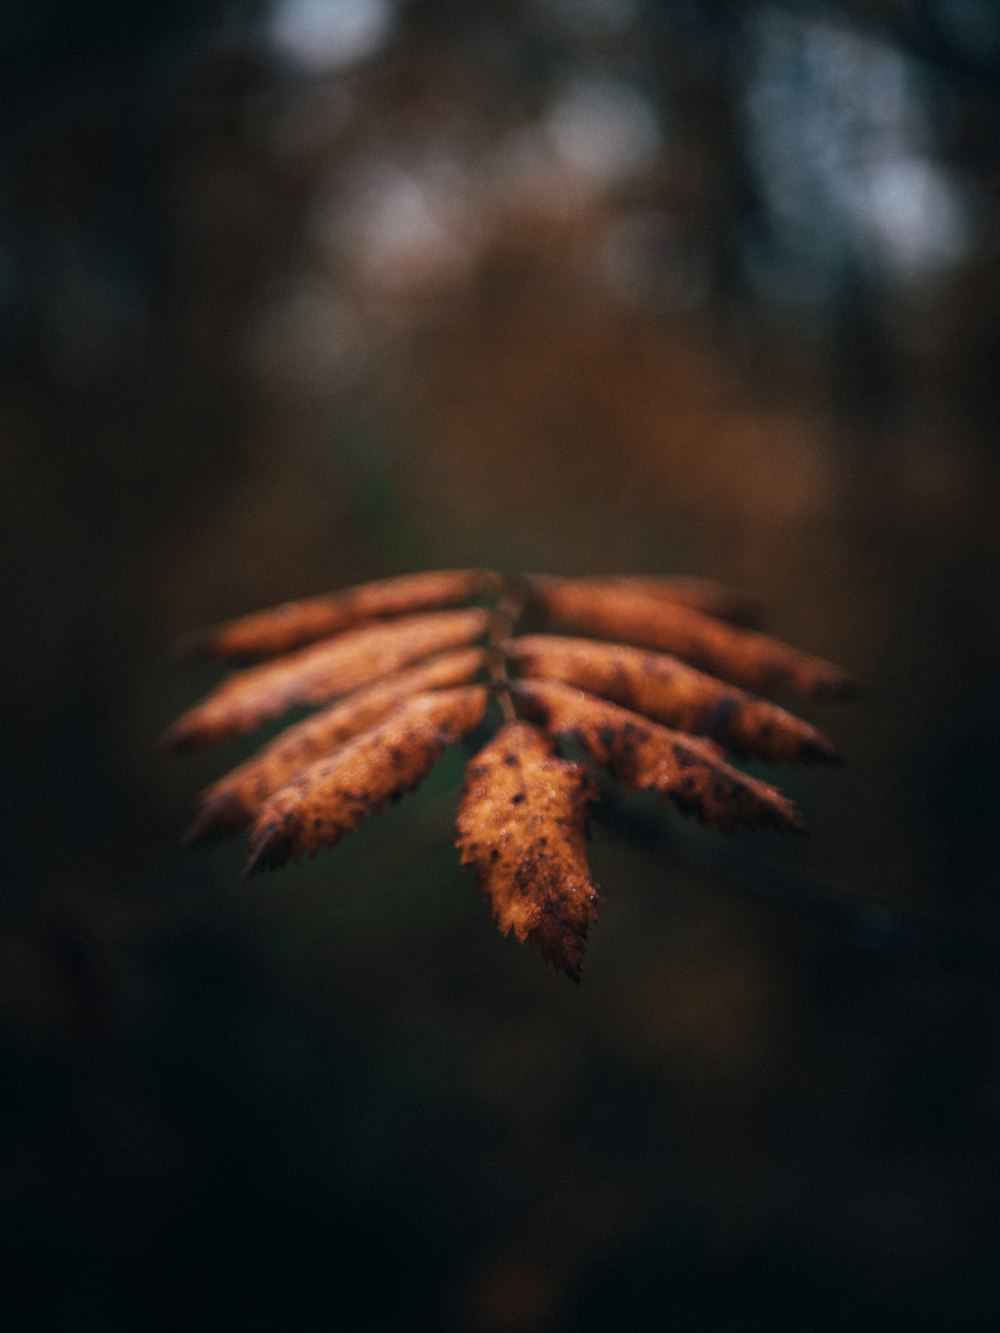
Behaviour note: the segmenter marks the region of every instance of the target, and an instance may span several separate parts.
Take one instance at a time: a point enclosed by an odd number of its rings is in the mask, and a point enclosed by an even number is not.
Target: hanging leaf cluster
[[[841,697],[854,686],[845,671],[748,628],[750,609],[741,598],[701,580],[622,577],[567,579],[541,575],[507,579],[486,570],[451,570],[413,574],[279,606],[182,640],[184,655],[253,664],[235,671],[167,731],[166,742],[179,749],[228,740],[304,704],[316,709],[204,792],[190,836],[194,842],[248,830],[248,873],[274,868],[333,844],[386,804],[419,784],[446,747],[482,731],[492,704],[501,724],[468,764],[456,822],[461,861],[474,867],[500,925],[578,981],[586,937],[599,898],[586,858],[587,823],[599,794],[585,765],[562,757],[559,742],[572,739],[597,764],[634,790],[651,790],[683,812],[724,828],[746,823],[801,830],[796,808],[779,790],[732,766],[726,754],[778,761],[831,760],[835,752],[820,731],[761,696],[781,692]]]

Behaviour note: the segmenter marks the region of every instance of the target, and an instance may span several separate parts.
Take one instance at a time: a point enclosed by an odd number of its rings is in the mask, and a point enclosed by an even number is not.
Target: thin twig
[[[840,935],[861,951],[886,961],[933,963],[940,967],[1000,982],[1000,941],[978,936],[960,921],[909,906],[862,897],[861,890],[823,880],[803,868],[751,851],[743,844],[737,860],[727,847],[677,822],[639,812],[602,784],[602,799],[594,818],[616,833],[626,832],[652,850],[669,852],[670,859],[692,873],[711,877],[714,883]]]

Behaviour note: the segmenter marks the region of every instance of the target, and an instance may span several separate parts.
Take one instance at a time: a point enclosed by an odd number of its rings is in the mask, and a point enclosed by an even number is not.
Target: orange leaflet
[[[679,730],[712,737],[730,749],[774,760],[835,759],[834,749],[819,731],[777,706],[743,692],[681,662],[677,658],[632,647],[586,639],[546,635],[531,635],[511,641],[508,653],[526,675],[562,681],[614,701]]]
[[[469,682],[484,665],[486,652],[475,647],[441,654],[413,667],[386,677],[285,730],[257,754],[211,786],[202,796],[201,809],[187,837],[194,842],[233,832],[250,824],[257,809],[268,796],[292,779],[306,765],[332,752],[382,721],[410,695]]]
[[[691,608],[674,604],[638,588],[618,588],[543,576],[531,576],[531,599],[550,622],[635,645],[669,652],[700,668],[751,689],[767,692],[787,689],[809,694],[841,695],[850,692],[856,685],[849,675],[825,660],[802,653],[772,638],[731,626]]]
[[[484,714],[489,694],[484,686],[466,686],[407,697],[384,722],[347,743],[332,755],[310,765],[263,803],[254,822],[247,874],[278,866],[316,851],[322,845],[331,846],[394,797],[417,786],[446,747],[475,729]]]
[[[602,575],[573,580],[577,585],[630,592],[636,591],[737,624],[748,625],[757,621],[758,610],[754,600],[717,583],[699,578],[625,575]]]
[[[164,739],[169,746],[182,747],[212,742],[250,731],[267,718],[278,716],[295,704],[325,702],[431,654],[465,645],[485,634],[489,621],[488,613],[480,608],[415,615],[354,630],[287,656],[231,675],[212,694],[177,720]]]
[[[708,823],[728,827],[741,823],[775,825],[798,831],[803,827],[792,803],[776,789],[750,777],[726,763],[713,743],[695,739],[648,721],[634,713],[570,687],[549,682],[523,680],[512,687],[528,713],[552,735],[568,735],[578,739],[594,759],[635,790],[653,790],[672,801],[682,812],[695,814]]]
[[[585,854],[587,817],[597,793],[583,766],[559,758],[551,742],[537,729],[524,721],[506,724],[469,764],[457,822],[462,863],[475,866],[481,888],[491,901],[501,930],[540,948],[543,957],[579,981],[588,925],[596,917],[597,891],[591,877]]]
[[[177,646],[180,654],[227,660],[252,660],[275,656],[377,618],[413,613],[457,604],[481,597],[495,590],[498,577],[485,570],[444,570],[417,573],[355,586],[333,594],[291,602],[230,621],[218,627],[186,636]]]

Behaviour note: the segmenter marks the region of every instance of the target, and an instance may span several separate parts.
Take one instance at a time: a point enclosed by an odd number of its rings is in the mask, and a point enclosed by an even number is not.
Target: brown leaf
[[[332,846],[393,797],[417,786],[446,747],[472,731],[483,718],[489,694],[485,686],[468,686],[414,695],[404,700],[381,724],[351,740],[333,754],[306,767],[293,780],[272,794],[261,806],[253,826],[248,874],[278,866],[316,851],[322,845]]]
[[[480,597],[495,589],[497,576],[482,570],[444,570],[417,573],[348,588],[338,593],[290,602],[231,621],[218,627],[186,636],[177,646],[180,654],[227,660],[251,660],[272,657],[377,618],[418,612],[452,605]]]
[[[208,743],[253,730],[261,721],[281,714],[295,704],[325,702],[431,654],[470,643],[485,633],[489,622],[488,612],[476,608],[411,616],[350,631],[277,660],[232,674],[199,704],[183,715],[164,737],[166,743],[177,748]]]
[[[737,629],[691,608],[674,604],[639,588],[603,587],[596,584],[542,576],[532,576],[530,583],[532,601],[552,623],[640,646],[670,652],[695,666],[749,688],[765,692],[788,689],[810,694],[839,695],[848,693],[856,686],[852,678],[833,664],[805,654],[765,635]]]
[[[575,982],[579,980],[588,925],[596,917],[597,890],[590,876],[585,853],[587,817],[597,793],[583,766],[559,758],[552,743],[536,728],[525,722],[507,723],[469,764],[457,822],[462,863],[475,866],[481,887],[491,901],[502,932],[513,930],[519,941],[538,945],[544,958],[564,970]]]
[[[630,592],[636,591],[740,625],[750,625],[758,620],[758,607],[752,599],[713,581],[690,577],[663,577],[628,575],[606,575],[573,580],[577,585]]]
[[[531,717],[542,724],[550,735],[567,735],[579,740],[594,759],[635,790],[653,790],[674,802],[684,813],[694,813],[709,823],[727,827],[740,823],[772,824],[799,831],[803,827],[792,803],[773,787],[752,778],[724,762],[713,743],[695,739],[653,723],[629,711],[568,686],[549,682],[522,680],[512,687]]]
[[[533,634],[511,641],[508,652],[526,675],[558,680],[604,697],[684,732],[712,736],[730,749],[774,760],[835,759],[833,747],[819,731],[775,705],[747,694],[666,655],[594,640]]]
[[[253,757],[211,786],[203,795],[199,814],[189,833],[189,841],[196,842],[235,831],[249,825],[262,802],[292,778],[302,767],[332,752],[385,719],[409,695],[468,683],[484,665],[486,655],[482,649],[470,648],[445,653],[383,679],[288,728]]]
[[[178,747],[243,733],[295,705],[330,705],[290,728],[205,792],[191,836],[199,839],[251,825],[250,874],[332,845],[388,800],[417,785],[446,745],[475,729],[493,692],[508,723],[469,765],[457,825],[463,863],[474,866],[503,929],[540,948],[543,955],[577,981],[598,896],[585,857],[587,816],[598,794],[584,767],[560,757],[556,737],[575,737],[592,757],[633,788],[652,790],[712,824],[761,823],[801,829],[795,808],[780,792],[732,767],[715,741],[682,734],[680,727],[771,759],[831,758],[834,752],[820,732],[776,706],[717,679],[710,672],[759,689],[795,688],[812,692],[842,693],[851,682],[838,668],[724,621],[745,618],[746,604],[712,583],[631,576],[569,580],[543,576],[508,578],[482,571],[441,571],[347,589],[346,593],[285,605],[193,638],[188,645],[214,657],[285,654],[232,675],[176,723],[165,739]],[[547,634],[512,637],[525,610],[536,608],[554,625],[588,630],[596,639]],[[424,610],[472,600],[492,601],[494,609]],[[488,669],[489,684],[470,684]]]

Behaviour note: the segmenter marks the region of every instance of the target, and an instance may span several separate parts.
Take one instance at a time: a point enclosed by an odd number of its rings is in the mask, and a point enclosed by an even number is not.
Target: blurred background
[[[997,374],[1000,345],[1000,10],[993,0],[297,0],[84,7],[60,0],[11,1],[0,15],[0,437],[3,454],[7,861],[0,921],[0,1322],[5,1330],[479,1331],[996,1329],[1000,1316],[996,1247],[1000,1028],[996,816],[1000,787]],[[188,854],[178,845],[198,790],[253,746],[180,760],[155,751],[158,734],[216,675],[170,661],[176,634],[262,605],[396,572],[455,564],[556,572],[673,572],[715,577],[758,595],[774,633],[856,670],[869,684],[860,704],[809,710],[850,760],[842,770],[761,771],[799,800],[814,836],[705,834],[642,798],[613,798],[594,830],[593,861],[605,898],[579,991],[497,930],[449,843],[463,754],[450,754],[422,790],[316,861],[244,888],[239,847]]]

